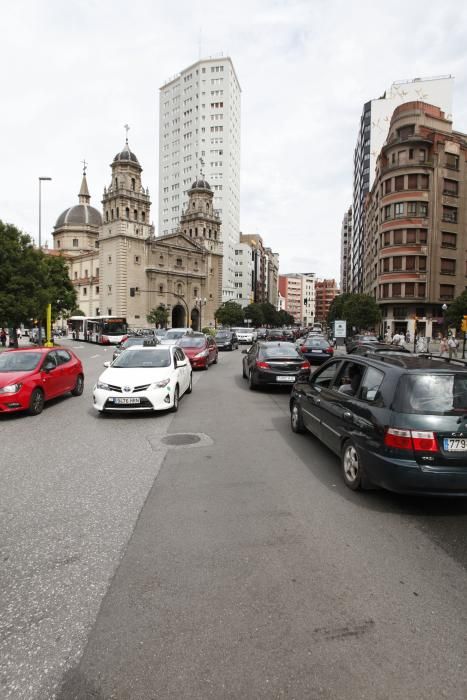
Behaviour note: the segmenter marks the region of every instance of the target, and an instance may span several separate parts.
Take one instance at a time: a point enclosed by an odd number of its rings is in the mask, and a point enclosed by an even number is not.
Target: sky
[[[452,74],[454,78],[453,128],[467,133],[467,6],[457,0],[400,2],[321,0],[179,0],[170,4],[165,0],[19,0],[3,5],[0,85],[2,100],[0,113],[3,165],[0,169],[0,218],[38,239],[38,177],[45,176],[53,179],[42,184],[42,241],[52,245],[51,231],[61,211],[77,203],[84,158],[88,164],[87,177],[92,205],[101,210],[102,189],[110,183],[110,162],[125,144],[124,124],[130,124],[129,141],[143,168],[142,180],[152,196],[152,218],[157,227],[158,127],[159,89],[164,82],[198,59],[221,54],[231,56],[242,88],[240,229],[245,233],[257,233],[280,257],[280,272],[315,272],[318,277],[340,277],[340,235],[343,216],[352,200],[352,161],[363,103],[379,96],[396,80]]]

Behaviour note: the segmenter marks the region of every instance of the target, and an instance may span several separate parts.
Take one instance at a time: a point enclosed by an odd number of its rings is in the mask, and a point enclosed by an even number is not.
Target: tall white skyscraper
[[[241,90],[233,64],[229,56],[200,60],[187,68],[160,88],[159,163],[159,211],[158,234],[163,235],[175,231],[188,201],[187,192],[201,171],[214,192],[214,208],[218,210],[222,223],[221,233],[223,244],[223,276],[222,291],[223,301],[236,299],[235,280],[235,248],[239,240],[240,194],[240,140],[241,118]]]

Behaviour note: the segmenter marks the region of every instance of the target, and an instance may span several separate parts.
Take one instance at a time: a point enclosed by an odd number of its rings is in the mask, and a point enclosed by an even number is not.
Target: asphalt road
[[[96,417],[91,407],[90,387],[109,351],[89,345],[77,351],[84,359],[88,381],[85,396],[54,401],[41,416],[3,419],[0,423],[4,459],[1,463],[1,520],[0,697],[29,700],[87,698],[126,700],[230,698],[426,699],[467,698],[467,600],[466,563],[467,502],[408,498],[382,492],[352,493],[340,479],[338,460],[312,437],[291,434],[288,417],[288,394],[283,390],[250,392],[241,376],[241,353],[222,353],[219,365],[197,375],[193,394],[182,399],[178,415]],[[168,447],[161,441],[168,433],[198,436],[201,441],[184,447]]]

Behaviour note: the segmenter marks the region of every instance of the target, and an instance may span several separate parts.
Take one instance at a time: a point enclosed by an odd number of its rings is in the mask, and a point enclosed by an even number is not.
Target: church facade
[[[127,140],[122,151],[115,156],[111,165],[111,182],[104,190],[101,213],[90,205],[90,196],[84,171],[79,196],[79,203],[63,212],[58,219],[53,231],[54,251],[67,257],[71,279],[78,292],[78,306],[87,316],[104,315],[124,316],[131,328],[151,327],[146,318],[151,310],[162,305],[168,310],[169,327],[191,327],[196,330],[215,325],[214,314],[222,300],[222,273],[223,249],[220,234],[221,221],[213,207],[213,192],[202,175],[194,182],[189,192],[189,201],[176,232],[165,236],[156,236],[150,218],[150,200],[148,190],[143,187],[141,179],[142,168],[136,156],[130,149]]]

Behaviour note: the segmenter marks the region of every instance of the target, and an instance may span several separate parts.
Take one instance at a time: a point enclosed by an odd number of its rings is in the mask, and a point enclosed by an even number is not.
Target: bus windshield
[[[107,319],[102,322],[102,333],[106,335],[123,335],[127,333],[127,326],[126,322],[122,319]]]

